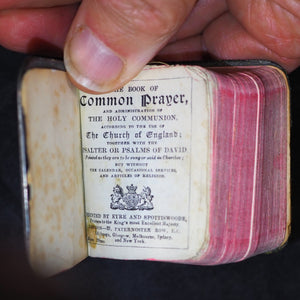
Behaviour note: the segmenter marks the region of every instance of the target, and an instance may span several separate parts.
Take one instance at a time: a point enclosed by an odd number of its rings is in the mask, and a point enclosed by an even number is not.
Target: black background
[[[183,299],[243,299],[283,299],[300,298],[300,219],[299,178],[299,146],[297,142],[297,133],[299,128],[300,82],[300,67],[290,75],[292,131],[291,140],[292,164],[292,234],[286,247],[280,251],[270,254],[263,254],[238,263],[218,266],[196,266],[166,263],[141,261],[123,261],[103,259],[88,258],[70,270],[48,279],[42,279],[35,276],[28,265],[24,249],[18,142],[16,103],[16,88],[18,72],[25,57],[24,55],[8,51],[0,47],[0,227],[0,297],[4,295],[8,298],[19,296],[23,298],[80,299]]]

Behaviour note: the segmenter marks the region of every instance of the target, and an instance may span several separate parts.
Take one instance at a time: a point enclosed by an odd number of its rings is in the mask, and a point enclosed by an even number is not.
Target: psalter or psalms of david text
[[[218,264],[238,261],[257,254],[278,248],[286,242],[290,225],[289,178],[289,91],[284,71],[271,64],[258,64],[208,68],[196,66],[148,66],[133,80],[125,86],[109,94],[95,95],[79,91],[71,85],[61,64],[41,61],[31,64],[21,82],[19,101],[19,119],[25,124],[26,132],[20,126],[20,139],[23,168],[25,222],[30,261],[35,270],[46,275],[53,274],[70,267],[87,256],[123,259],[146,259],[198,264]]]

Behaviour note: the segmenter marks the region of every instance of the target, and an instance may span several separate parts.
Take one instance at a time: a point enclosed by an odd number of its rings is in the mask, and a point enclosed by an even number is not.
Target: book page
[[[205,74],[199,70],[197,75],[194,70],[181,66],[164,67],[158,66],[148,66],[138,77],[122,88],[110,94],[94,95],[80,92],[82,143],[87,231],[90,256],[129,259],[150,259],[179,260],[194,257],[205,245],[208,217],[208,171],[209,94]]]
[[[26,156],[27,174],[24,174],[29,188],[29,217],[30,225],[29,236],[27,236],[29,261],[32,267],[36,272],[45,276],[49,276],[69,268],[84,259],[87,255],[87,250],[85,229],[81,157],[80,148],[80,124],[78,99],[76,90],[70,83],[65,72],[57,70],[41,68],[28,69],[22,81],[20,104],[22,104],[23,120],[25,128],[26,140],[26,149],[21,150]]]

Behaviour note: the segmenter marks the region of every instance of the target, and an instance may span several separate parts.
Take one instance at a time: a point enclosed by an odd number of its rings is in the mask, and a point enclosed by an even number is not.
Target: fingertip
[[[124,63],[123,59],[100,40],[87,26],[83,25],[84,26],[78,26],[73,32],[73,34],[66,45],[64,53],[64,57],[66,69],[72,79],[77,85],[86,90],[97,92],[105,92],[111,89],[115,86],[124,69]]]
[[[64,51],[64,58],[67,71],[75,84],[83,89],[99,93],[104,93],[118,88],[124,85],[137,75],[165,44],[184,19],[187,13],[187,7],[192,8],[191,4],[183,6],[181,0],[177,0],[177,5],[171,0],[166,1],[163,5],[159,5],[153,0],[146,2],[140,0],[135,2],[128,0],[121,1],[98,0],[94,1],[83,1],[74,20],[68,36]],[[180,10],[181,6],[186,9]],[[172,7],[168,4],[172,3]]]

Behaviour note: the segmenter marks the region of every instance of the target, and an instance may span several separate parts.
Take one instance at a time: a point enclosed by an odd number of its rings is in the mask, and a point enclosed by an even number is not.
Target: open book
[[[69,81],[62,62],[38,58],[28,63],[21,74],[18,91],[18,107],[24,196],[25,228],[29,259],[33,268],[43,275],[51,275],[71,267],[88,256],[119,259],[139,259],[210,265],[234,262],[283,246],[289,235],[290,216],[289,129],[289,92],[286,74],[278,67],[268,62],[226,62],[223,66],[171,65],[149,65],[129,84],[109,94],[93,95],[77,90]]]

